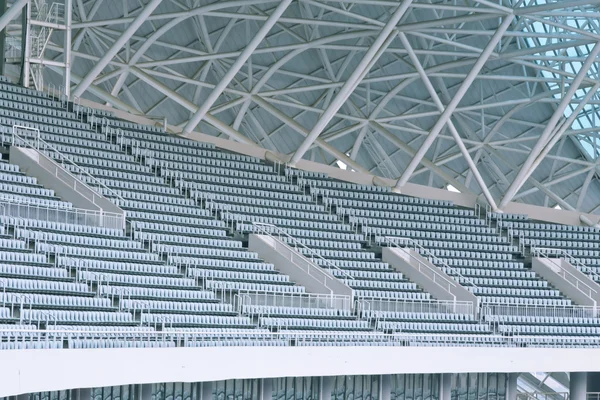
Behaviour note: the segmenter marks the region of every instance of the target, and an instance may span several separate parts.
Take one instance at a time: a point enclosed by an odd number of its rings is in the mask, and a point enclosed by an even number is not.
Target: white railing
[[[457,270],[449,265],[419,244],[418,242],[410,238],[385,236],[383,237],[376,237],[377,244],[387,244],[399,248],[411,248],[418,253],[423,256],[431,262],[439,267],[442,267],[449,271],[451,271],[453,275],[459,278],[459,282],[461,285],[465,283],[473,287],[477,288],[477,285],[469,278],[464,276]],[[435,272],[439,275],[439,270]]]
[[[566,251],[562,249],[556,248],[545,248],[531,247],[531,256],[540,256],[549,259],[553,258],[553,256],[558,257],[565,259],[565,260],[595,281],[600,283],[600,276],[591,268],[572,256]]]
[[[44,167],[54,174],[55,178],[66,184],[73,190],[97,206],[97,199],[102,199],[108,201],[102,194],[92,188],[82,180],[84,178],[100,188],[105,192],[117,198],[118,200],[123,201],[122,197],[99,180],[87,172],[55,147],[42,139],[40,133],[39,129],[16,125],[14,125],[12,135],[12,145],[18,147],[32,148],[48,159],[53,164],[44,163]],[[63,166],[70,165],[75,169],[81,178],[79,178],[74,175]],[[123,214],[123,227],[125,227],[125,214]],[[62,163],[62,167],[57,163]]]
[[[64,21],[65,9],[64,4],[55,2],[48,8],[47,3],[40,4],[38,9],[33,11],[33,19],[39,21],[49,24],[58,24]],[[32,58],[37,58],[41,59],[45,49],[53,32],[54,29],[45,25],[43,26],[36,26],[37,32],[32,32],[30,36],[31,40],[31,54]]]
[[[481,303],[481,317],[498,315],[503,316],[541,317],[589,318],[597,318],[600,316],[596,307],[590,306],[568,305],[538,305],[516,304],[488,303]]]
[[[280,228],[274,225],[260,222],[251,222],[251,223],[259,234],[263,234],[274,238],[278,244],[280,244],[292,251],[292,258],[294,253],[297,254],[300,259],[307,262],[308,267],[307,272],[313,268],[312,265],[316,265],[322,268],[330,271],[335,270],[339,272],[345,279],[354,280],[352,276],[329,260],[323,257],[315,251],[302,243],[297,239],[290,235]],[[305,253],[301,252],[300,249],[304,250]]]
[[[352,298],[346,295],[326,294],[303,293],[268,292],[266,291],[239,291],[234,297],[234,306],[238,312],[249,314],[253,306],[264,306],[294,308],[313,309],[341,309],[350,310],[352,306]]]
[[[567,253],[560,249],[548,249],[531,247],[532,256],[539,257],[545,259],[559,270],[552,270],[559,275],[563,279],[568,282],[584,295],[593,301],[594,305],[596,305],[596,301],[595,299],[598,294],[597,285],[590,285],[583,281],[577,276],[563,267],[560,262],[556,263],[556,258],[551,258],[550,255],[556,255],[569,261],[571,261]],[[587,269],[587,265],[583,267]],[[577,260],[571,259],[575,262]],[[599,278],[596,275],[595,278]]]
[[[516,400],[569,400],[569,392],[548,392],[550,393],[542,392],[523,392],[516,395]],[[588,395],[588,400],[598,400],[596,399],[591,399]]]
[[[164,329],[163,331],[156,331],[149,327],[148,329],[138,328],[127,331],[94,330],[60,329],[51,326],[48,330],[34,329],[0,329],[0,337],[5,342],[19,343],[60,341],[64,343],[73,340],[87,340],[110,339],[144,342],[162,343],[166,346],[189,347],[218,345],[223,346],[254,346],[260,341],[263,345],[284,346],[337,346],[349,343],[359,346],[363,345],[370,346],[374,345],[393,346],[428,346],[432,344],[451,346],[463,346],[487,344],[491,346],[505,346],[510,345],[510,339],[487,335],[456,335],[399,333],[389,334],[370,332],[271,332],[260,329],[251,329],[216,332],[209,330],[179,330],[169,327],[170,320],[159,320],[154,324]],[[48,325],[52,319],[49,315],[46,321]]]
[[[122,214],[73,208],[62,208],[47,206],[31,203],[28,201],[20,201],[0,195],[0,215],[5,223],[18,226],[25,225],[24,221],[18,220],[35,220],[51,222],[116,229],[123,229],[123,216]]]
[[[385,299],[381,298],[360,298],[356,300],[356,309],[360,316],[386,315],[384,313],[417,313],[440,314],[463,314],[473,316],[475,312],[475,305],[473,302],[465,301],[424,300]]]
[[[208,329],[186,330],[170,329],[168,320],[158,321],[154,325],[162,325],[163,331],[157,331],[149,327],[145,330],[141,327],[118,331],[114,331],[92,328],[81,331],[79,326],[72,329],[58,329],[49,322],[56,322],[52,315],[42,315],[49,329],[0,329],[0,337],[4,343],[28,343],[61,342],[68,345],[71,340],[92,341],[106,339],[133,341],[140,343],[154,343],[159,345],[182,347],[213,346],[255,346],[259,341],[262,345],[285,346],[337,346],[351,344],[358,346],[370,346],[374,345],[391,346],[429,346],[466,347],[472,346],[501,347],[532,347],[565,348],[579,347],[600,348],[600,337],[533,336],[509,337],[493,335],[396,333],[390,334],[375,332],[270,332],[265,330],[251,329],[215,332]],[[37,320],[30,319],[34,324]]]

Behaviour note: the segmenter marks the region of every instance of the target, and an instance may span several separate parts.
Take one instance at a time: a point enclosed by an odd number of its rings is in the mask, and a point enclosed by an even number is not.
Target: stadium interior
[[[503,400],[597,400],[600,396],[600,193],[598,125],[600,120],[600,0],[87,0],[0,0],[0,301],[0,400],[204,400],[208,399]]]

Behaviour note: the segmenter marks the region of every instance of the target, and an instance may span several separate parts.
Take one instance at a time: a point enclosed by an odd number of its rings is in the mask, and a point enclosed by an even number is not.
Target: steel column
[[[72,20],[73,0],[65,0],[65,32],[64,55],[63,53],[65,66],[64,69],[64,80],[65,94],[67,101],[70,99],[71,91],[71,58],[72,36],[71,26],[72,24]]]
[[[23,33],[22,40],[22,58],[23,60],[21,77],[22,79],[22,85],[27,88],[29,87],[30,79],[30,66],[31,44],[31,5],[29,2],[25,7],[25,12],[22,19],[23,23],[22,32]]]

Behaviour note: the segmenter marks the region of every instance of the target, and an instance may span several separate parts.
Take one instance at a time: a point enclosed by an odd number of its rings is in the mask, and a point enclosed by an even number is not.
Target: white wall
[[[600,349],[473,348],[379,347],[210,347],[205,348],[52,350],[12,350],[0,351],[0,397],[24,393],[75,388],[162,382],[188,382],[292,376],[325,376],[371,374],[481,372],[519,372],[542,371],[548,372],[567,371],[600,371]]]

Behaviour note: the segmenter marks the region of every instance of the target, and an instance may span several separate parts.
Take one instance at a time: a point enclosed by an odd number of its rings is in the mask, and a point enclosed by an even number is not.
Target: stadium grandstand
[[[600,0],[0,0],[0,245],[0,400],[600,400]]]

